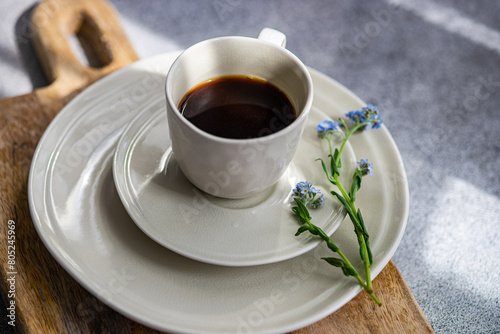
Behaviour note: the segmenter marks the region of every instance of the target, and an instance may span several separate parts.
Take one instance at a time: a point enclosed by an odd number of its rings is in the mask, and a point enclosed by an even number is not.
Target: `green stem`
[[[348,203],[352,211],[356,214],[356,210],[354,205],[349,195],[344,188],[341,183],[339,179],[338,175],[334,175],[335,184],[338,188]]]
[[[373,290],[371,278],[371,273],[370,264],[368,259],[365,259],[364,262],[365,275],[366,279],[367,287],[367,291],[372,294]],[[368,254],[367,248],[364,236],[362,235],[361,234],[362,243],[361,247],[363,247],[365,251],[365,254]]]
[[[367,284],[364,282],[353,266],[350,262],[340,250],[337,251],[337,252],[342,259],[347,265],[353,269],[356,274],[355,277],[357,279],[359,284],[369,293]],[[373,293],[373,291],[370,292]]]
[[[345,145],[352,134],[358,130],[358,129],[369,122],[365,121],[356,125],[347,132],[339,150],[339,154],[335,162],[337,166],[340,159],[340,157]],[[328,141],[330,145],[330,154],[332,154],[332,150],[330,142],[332,140],[328,140]]]
[[[379,300],[375,295],[373,292],[368,292],[368,293],[374,302],[379,306],[383,305],[382,304]]]
[[[365,257],[363,260],[366,280],[366,284],[361,278],[352,265],[340,250],[336,251],[349,268],[350,266],[356,274],[355,276],[359,283],[375,302],[380,307],[381,303],[373,292],[373,288],[371,278],[370,266],[369,259]],[[338,188],[347,202],[357,222],[355,222],[355,231],[358,237],[359,243],[363,249],[365,254],[368,254],[368,248],[364,236],[363,231],[358,228],[360,219],[357,214],[357,211],[351,198],[340,182],[338,174],[334,173],[334,183]],[[339,153],[334,162],[336,166],[339,166],[340,158],[344,148],[351,135],[363,126],[366,126],[369,122],[368,118],[366,121],[357,124],[345,133],[345,137],[339,149]],[[327,139],[329,145],[330,155],[334,156],[331,142],[332,136],[328,136]],[[308,219],[307,222],[310,226],[313,226]],[[342,122],[346,128],[345,123]]]
[[[365,283],[359,274],[354,267],[340,249],[335,244],[332,239],[328,237],[325,233],[321,231],[320,235],[324,241],[328,242],[336,246],[336,251],[347,266],[349,266],[355,274],[354,276],[360,285],[370,296],[375,303],[380,306],[382,304],[379,300],[375,295],[372,287],[371,280],[369,280]],[[315,228],[321,230],[320,228],[312,224],[309,219],[305,219],[306,223],[310,226]],[[365,270],[367,270],[366,267],[366,261],[365,264]],[[368,265],[368,273],[369,271],[369,263]]]
[[[335,182],[337,186],[346,200],[359,223],[359,219],[357,216],[357,211],[349,195],[345,190],[337,176],[339,175],[334,175]],[[364,260],[363,258],[366,280],[367,287],[366,289],[369,293],[373,291],[371,279],[370,266],[369,260],[366,257]],[[360,239],[360,247],[364,247],[364,253],[368,255],[368,251],[365,239],[362,231],[355,227],[355,230],[359,241]]]

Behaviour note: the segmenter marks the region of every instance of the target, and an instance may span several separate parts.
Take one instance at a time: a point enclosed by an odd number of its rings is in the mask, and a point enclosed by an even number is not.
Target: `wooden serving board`
[[[138,324],[114,311],[102,303],[78,284],[55,260],[44,246],[32,223],[27,198],[27,184],[30,165],[37,143],[50,122],[66,103],[91,83],[115,70],[136,60],[136,55],[121,27],[114,9],[101,0],[46,0],[38,5],[33,12],[31,24],[35,34],[32,41],[47,77],[53,83],[29,94],[0,100],[0,232],[1,286],[6,309],[11,299],[7,297],[11,286],[7,280],[15,270],[15,331],[26,333],[152,333],[156,331]],[[295,333],[433,333],[432,329],[392,260],[374,281],[374,287],[384,306],[377,307],[364,291],[337,312],[324,319]],[[73,53],[66,38],[74,33],[83,39],[100,67],[88,67],[81,65]],[[15,222],[15,265],[10,269],[8,261],[8,239],[9,221]]]

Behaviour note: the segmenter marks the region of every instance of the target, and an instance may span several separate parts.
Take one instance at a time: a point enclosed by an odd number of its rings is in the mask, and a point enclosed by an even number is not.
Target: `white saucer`
[[[326,142],[318,138],[316,128],[318,123],[330,117],[315,108],[311,112],[299,146],[290,167],[272,188],[250,198],[238,200],[223,199],[208,195],[199,190],[186,179],[177,164],[171,150],[164,98],[155,103],[150,104],[134,119],[124,131],[117,146],[113,167],[115,185],[126,209],[139,228],[158,243],[185,256],[204,262],[221,265],[236,266],[258,265],[285,260],[307,252],[319,244],[320,240],[310,235],[294,236],[299,226],[290,204],[290,195],[297,182],[309,180],[327,196],[324,207],[311,211],[314,215],[314,222],[328,234],[332,234],[338,227],[346,215],[346,211],[338,200],[329,195],[329,190],[332,186],[325,177],[320,163],[314,159],[328,156],[329,150]],[[342,157],[343,167],[342,181],[346,186],[350,186],[356,162],[352,148],[346,144]]]
[[[125,126],[136,116],[136,112],[163,99],[165,75],[178,53],[170,53],[139,61],[108,76],[88,88],[70,102],[51,123],[39,143],[32,162],[28,186],[28,197],[34,225],[46,247],[65,270],[97,298],[131,319],[161,331],[180,333],[279,333],[292,331],[322,319],[348,302],[361,290],[353,277],[344,277],[338,268],[333,268],[318,257],[332,255],[323,244],[304,254],[288,260],[266,265],[246,267],[230,267],[207,264],[178,255],[147,237],[134,223],[123,206],[114,185],[112,167],[115,148]],[[366,177],[357,198],[368,230],[374,257],[372,271],[374,277],[384,268],[396,250],[403,235],[408,213],[408,186],[401,158],[389,132],[383,128],[354,135],[350,141],[357,158],[366,158],[374,163],[374,176]],[[310,69],[315,89],[313,105],[334,119],[349,110],[359,109],[364,103],[340,84],[316,71]],[[333,235],[334,240],[360,271],[363,267],[351,224],[347,217]]]

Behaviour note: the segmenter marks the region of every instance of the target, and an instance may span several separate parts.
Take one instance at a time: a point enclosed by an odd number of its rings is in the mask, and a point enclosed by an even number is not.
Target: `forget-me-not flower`
[[[312,183],[308,181],[302,181],[297,184],[293,191],[291,195],[292,200],[295,198],[301,201],[306,207],[309,203],[312,208],[317,208],[325,204],[324,197],[320,190],[312,186]]]
[[[369,163],[368,160],[369,159],[361,159],[358,163],[357,161],[358,167],[358,168],[361,172],[363,176],[366,175],[372,175],[373,177],[373,163]]]
[[[327,120],[323,120],[325,121],[320,122],[317,127],[318,135],[320,138],[324,138],[328,135],[334,133],[332,132],[340,131],[340,127],[343,125],[335,121]]]

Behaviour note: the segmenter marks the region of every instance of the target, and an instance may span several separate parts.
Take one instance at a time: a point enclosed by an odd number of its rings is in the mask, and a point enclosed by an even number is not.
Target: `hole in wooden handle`
[[[36,33],[33,37],[33,45],[50,84],[43,92],[39,92],[38,96],[51,97],[46,99],[48,104],[52,100],[65,100],[81,89],[111,72],[136,60],[137,56],[120,25],[118,18],[112,6],[104,0],[43,0],[34,10],[31,20]]]
[[[82,11],[72,34],[68,36],[68,42],[77,59],[82,63],[82,65],[94,68],[101,68],[106,66],[112,62],[112,55],[107,44],[102,39],[102,33],[96,23],[87,13],[83,12]]]

